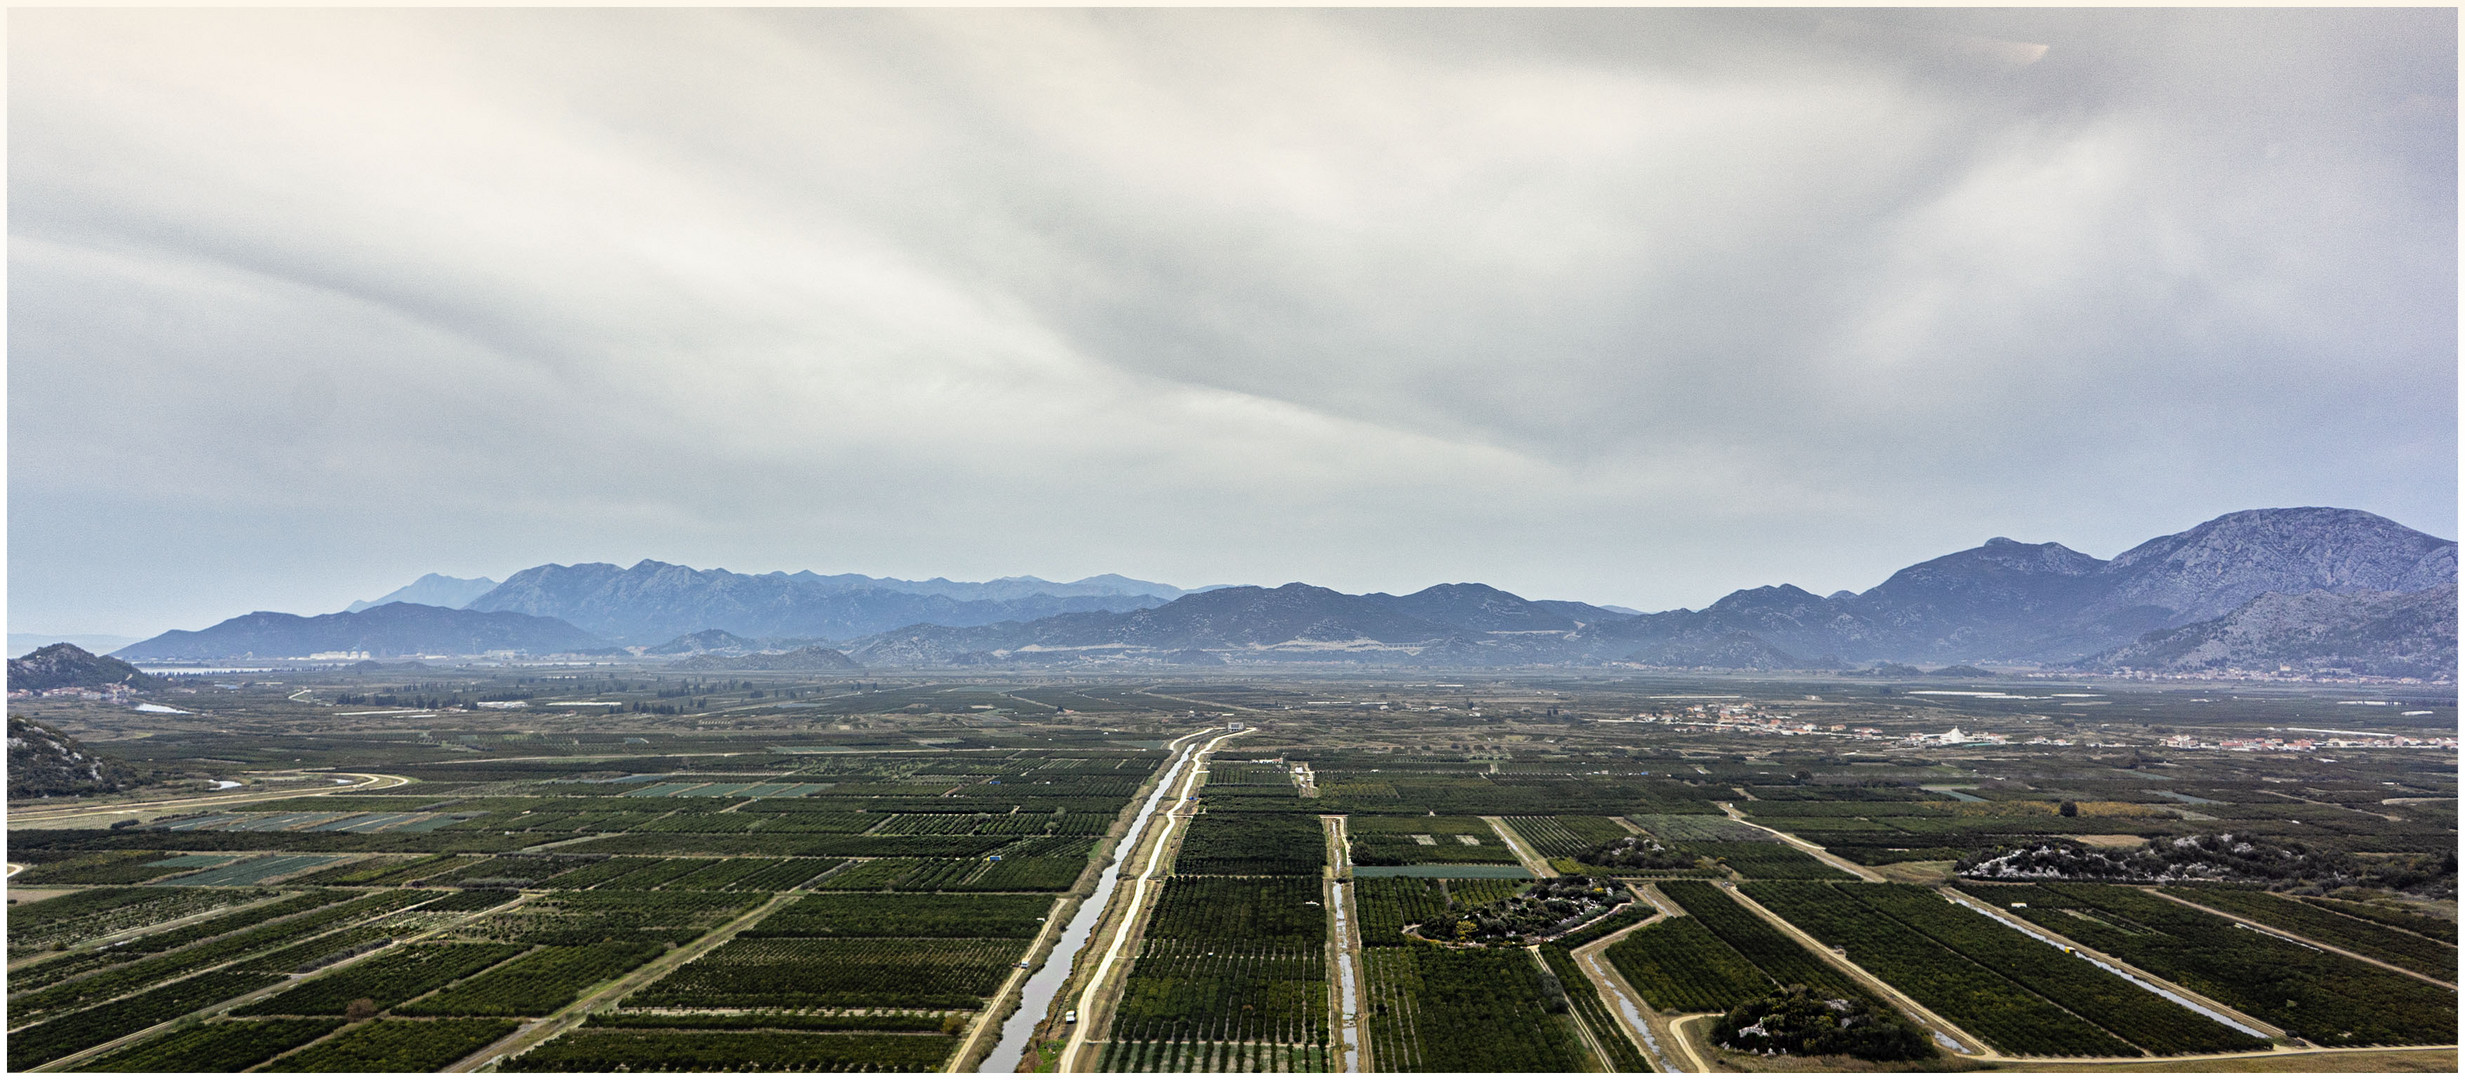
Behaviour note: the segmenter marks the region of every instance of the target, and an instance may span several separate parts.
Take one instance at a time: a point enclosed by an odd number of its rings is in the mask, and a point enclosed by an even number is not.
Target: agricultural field
[[[1574,952],[1655,913],[1622,897],[1655,889],[1677,909],[1606,949],[1602,959],[1660,1015],[1776,1008],[1793,985],[1897,1024],[1902,995],[1984,1044],[1928,1068],[2162,1065],[2269,1048],[2454,1045],[2456,757],[2450,748],[2358,745],[2306,752],[2216,746],[2275,727],[2445,736],[2455,723],[2453,690],[2074,685],[2064,680],[1755,679],[1672,675],[1429,676],[1387,684],[1320,670],[1192,683],[1029,677],[684,673],[620,661],[597,668],[351,669],[176,681],[184,713],[136,716],[78,700],[16,702],[104,751],[190,777],[187,788],[106,799],[81,819],[50,803],[12,807],[7,1040],[12,1070],[932,1071],[1044,1066],[1076,1039],[1077,1071],[1338,1071],[1351,1055],[1375,1071],[1646,1071],[1655,1065]],[[1131,824],[1178,820],[1144,905],[1102,904],[1136,875],[1102,876]],[[1193,800],[1141,818],[1149,788],[1180,755],[1237,718],[1244,727],[1207,762]],[[1718,1052],[1741,1067],[1908,1068],[1838,1056],[1806,1061]],[[1904,884],[1861,883],[1774,835],[1774,829]],[[1124,951],[1079,1018],[1091,958],[1118,935]],[[1349,898],[1358,952],[1331,938],[1330,890]],[[241,778],[248,798],[200,805],[206,775]],[[1357,1046],[1346,1047],[1341,960],[1358,982]],[[1043,952],[1090,905],[1089,948]],[[1831,962],[1844,956],[1890,989],[1863,984]],[[1528,868],[1488,819],[1541,857]],[[1996,741],[1942,743],[1953,726]]]

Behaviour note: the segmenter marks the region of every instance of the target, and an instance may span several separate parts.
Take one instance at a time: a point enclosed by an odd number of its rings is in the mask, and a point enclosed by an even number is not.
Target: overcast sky
[[[1901,566],[2003,535],[2105,555],[2237,508],[2355,506],[2449,538],[2457,524],[2457,30],[2454,10],[1624,11],[15,10],[9,14],[9,630],[146,634],[259,609],[328,612],[431,572],[498,577],[541,562],[610,561],[963,578],[1115,572],[1181,584],[1306,581],[1357,592],[1477,579],[1526,595],[1663,609],[1766,583],[1863,590]]]

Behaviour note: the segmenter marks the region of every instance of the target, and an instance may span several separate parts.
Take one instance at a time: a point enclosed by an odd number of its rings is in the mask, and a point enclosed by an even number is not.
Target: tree
[[[2076,802],[2067,800],[2060,803],[2058,810],[2058,814],[2063,817],[2079,817],[2079,808]]]
[[[376,1015],[378,1008],[372,998],[362,997],[349,1002],[346,1006],[344,1015],[347,1021],[355,1022],[370,1019]]]

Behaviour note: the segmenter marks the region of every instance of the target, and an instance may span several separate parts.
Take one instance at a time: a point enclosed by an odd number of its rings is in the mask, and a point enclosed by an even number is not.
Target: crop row
[[[1454,949],[1415,945],[1364,950],[1362,956],[1370,1003],[1364,1026],[1374,1062],[1385,1071],[1518,1072],[1573,1072],[1584,1068],[1585,1056],[1569,1019],[1552,1012],[1539,969],[1518,949]]]
[[[330,1033],[345,1023],[339,1019],[285,1019],[211,1023],[162,1033],[79,1065],[79,1071],[175,1073],[235,1073]]]
[[[348,899],[349,893],[313,892],[279,899],[89,951],[83,951],[32,964],[9,973],[10,989],[21,995],[91,971],[180,948],[208,938],[263,925]],[[248,898],[250,894],[231,894],[236,898]]]
[[[726,856],[733,855],[844,857],[917,856],[926,857],[973,857],[995,851],[1011,841],[1003,836],[899,836],[776,834],[662,834],[630,833],[592,838],[558,850],[579,854]]]
[[[514,1020],[464,1019],[425,1020],[381,1019],[356,1027],[275,1062],[265,1071],[383,1073],[436,1072],[510,1034],[520,1026]]]
[[[1291,813],[1237,813],[1211,812],[1192,819],[1175,859],[1175,875],[1316,875],[1324,862],[1324,828],[1315,816]]]
[[[1714,858],[1750,879],[1769,880],[1854,880],[1851,875],[1823,863],[1809,854],[1785,843],[1775,842],[1692,842],[1681,845],[1685,851]]]
[[[521,946],[498,944],[450,943],[410,945],[354,964],[235,1010],[235,1016],[342,1016],[353,1002],[365,999],[384,1010],[502,962],[524,951]]]
[[[508,911],[487,916],[468,929],[473,935],[534,944],[583,945],[609,941],[680,944],[694,939],[763,901],[761,895],[745,893],[637,892],[549,892]]]
[[[1632,834],[1606,816],[1559,815],[1555,816],[1527,816],[1507,818],[1509,825],[1543,855],[1549,857],[1577,857],[1588,851]]]
[[[1404,945],[1403,928],[1437,917],[1447,911],[1447,898],[1443,887],[1436,878],[1355,878],[1360,936],[1365,947]]]
[[[2095,1024],[2151,1052],[2163,1055],[2265,1049],[2267,1041],[2235,1030],[2159,997],[2077,956],[2068,955],[1926,889],[1912,886],[1883,885],[1838,888],[1878,913],[1898,921]]]
[[[996,990],[1025,949],[1017,939],[885,938],[765,938],[733,940],[676,970],[635,995],[627,1004],[639,1007],[834,1007],[977,1008]]]
[[[230,892],[168,888],[112,888],[86,890],[12,907],[8,914],[8,943],[11,955],[158,924],[230,905],[264,898],[264,892]]]
[[[34,866],[17,874],[11,881],[12,885],[42,885],[65,884],[98,885],[129,885],[161,877],[173,872],[173,868],[157,865],[165,854],[160,852],[135,851],[84,855]]]
[[[1589,978],[1574,960],[1571,949],[1559,942],[1541,946],[1537,953],[1562,985],[1575,1013],[1589,1030],[1609,1060],[1604,1063],[1610,1072],[1641,1073],[1655,1071],[1625,1028],[1611,1012]]]
[[[954,1033],[965,1024],[966,1013],[888,1013],[869,1010],[857,1013],[802,1013],[771,1010],[739,1012],[601,1012],[591,1015],[586,1026],[635,1029],[930,1032]]]
[[[253,972],[222,971],[198,976],[12,1031],[7,1040],[9,1071],[18,1072],[71,1053],[121,1037],[221,1001],[280,982],[283,976]]]
[[[2212,908],[2233,912],[2286,931],[2451,982],[2456,980],[2458,965],[2457,947],[2275,894],[2247,889],[2171,887],[2163,890]]]
[[[2458,923],[2455,919],[2441,918],[2390,907],[2382,904],[2348,901],[2322,897],[2300,897],[2301,902],[2345,915],[2409,931],[2454,946],[2458,940]]]
[[[1838,890],[1819,884],[1761,883],[1746,890],[1759,902],[1827,944],[1845,950],[1848,959],[2007,1054],[2066,1056],[2137,1056],[2141,1051],[1898,921],[1884,917]]]
[[[395,1009],[396,1015],[543,1017],[579,997],[584,990],[630,971],[664,952],[662,947],[650,944],[614,942],[588,946],[545,946],[439,992]]]
[[[1327,984],[1324,943],[1267,942],[1254,945],[1152,939],[1144,943],[1114,1012],[1111,1039],[1168,1044],[1198,1042],[1257,1042],[1321,1045],[1327,1040]]]
[[[957,1039],[944,1035],[744,1032],[685,1032],[618,1030],[592,1027],[575,1031],[499,1065],[500,1071],[578,1072],[655,1071],[708,1072],[747,1071],[817,1071],[922,1072],[937,1070],[955,1050]]]
[[[1666,881],[1657,885],[1661,892],[1780,986],[1803,985],[1834,998],[1872,999],[1870,995],[1843,973],[1812,955],[1802,946],[1709,883],[1694,881]]]
[[[1770,992],[1774,982],[1752,963],[1694,918],[1678,916],[1636,931],[1603,952],[1605,957],[1649,1004],[1660,1011],[1676,1013],[1720,1012]]]
[[[9,1003],[10,1020],[17,1023],[74,1009],[255,954],[247,969],[284,974],[296,965],[278,966],[291,950],[335,936],[328,931],[430,899],[430,895],[406,890],[364,897],[336,905],[311,908],[308,912],[215,939],[15,997]]]
[[[2456,1040],[2456,992],[2349,958],[2280,939],[2126,886],[2067,884],[2017,887],[2028,893],[2013,893],[2003,886],[1963,886],[1966,890],[1996,906],[2278,1026],[2309,1041],[2330,1046],[2447,1043]],[[2029,896],[2027,908],[2010,910],[2008,903]]]
[[[1040,931],[1053,903],[1049,897],[1028,895],[954,895],[926,898],[869,894],[818,894],[806,896],[766,916],[760,923],[739,935],[744,938],[783,937],[914,937],[1032,938]]]
[[[1168,879],[1145,933],[1148,939],[1194,942],[1235,942],[1258,945],[1294,943],[1323,948],[1329,926],[1321,896],[1323,880],[1317,877],[1175,877]]]

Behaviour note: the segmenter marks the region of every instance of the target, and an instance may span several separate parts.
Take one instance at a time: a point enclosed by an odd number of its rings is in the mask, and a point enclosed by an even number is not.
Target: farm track
[[[1981,1063],[2055,1067],[2071,1065],[2164,1065],[2193,1062],[2268,1058],[2321,1053],[2327,1048],[2282,1046],[2269,1050],[2166,1056],[2100,1057],[2017,1056],[2001,1053],[1823,945],[1819,941],[1734,888],[1729,897],[1797,940],[1820,958],[1856,978],[1871,991],[1878,991],[1923,1023],[1938,1026],[1956,1040],[1981,1048],[1978,1052],[1961,1051],[1958,1056]],[[2110,961],[2153,983],[2220,1010],[2242,1022],[2250,1022],[2243,1014],[2214,1004],[2208,999],[2091,950],[2079,951]],[[2336,1048],[2352,1052],[2455,1049],[2451,1046]],[[2255,1022],[2254,1026],[2280,1039],[2283,1030]]]
[[[1586,1054],[1599,1066],[1598,1071],[1607,1072],[1617,1071],[1611,1058],[1599,1035],[1592,1031],[1579,1012],[1569,1008],[1567,1015],[1584,1046]],[[1541,972],[1548,973],[1550,969],[1541,954],[1540,945],[1526,945],[1524,951],[1528,960]]]
[[[2149,983],[2221,1014],[2275,1039],[2284,1038],[2284,1030],[2138,967],[2110,954],[2091,948],[2046,927],[2030,922],[2030,929],[2083,955],[2111,965]],[[1991,904],[1949,886],[1943,886],[1938,891],[2004,925],[2011,925],[2011,919],[2002,913],[1994,911]]]
[[[1502,816],[1480,816],[1479,820],[1488,823],[1524,867],[1539,879],[1545,880],[1559,876],[1556,870],[1529,845],[1508,823]]]
[[[1186,804],[1205,771],[1207,759],[1224,741],[1247,732],[1233,731],[1218,735],[1192,756],[1178,792],[1168,796],[1162,811],[1165,816],[1148,851],[1147,862],[1136,879],[1127,905],[1122,909],[1107,948],[1081,992],[1077,1008],[1078,1018],[1059,1056],[1056,1072],[1089,1071],[1080,1068],[1080,1059],[1088,1053],[1093,1033],[1105,1020],[1103,1007],[1122,990],[1111,973],[1149,914],[1151,886],[1161,880],[1158,872],[1172,848],[1173,834],[1190,815]]]
[[[599,990],[582,997],[537,1022],[527,1023],[511,1034],[446,1067],[442,1072],[469,1072],[530,1049],[580,1025],[588,1013],[650,983],[718,947],[779,908],[807,894],[782,891],[763,904],[686,945],[625,974]]]
[[[2310,947],[2340,955],[2453,991],[2458,989],[2457,985],[2401,966],[2371,957],[2281,928],[2250,916],[2236,914],[2163,892],[2153,887],[2142,886],[2139,891],[2234,922],[2263,928],[2268,932]]]
[[[92,818],[116,820],[129,814],[163,816],[173,812],[240,805],[255,802],[340,794],[364,794],[412,785],[411,778],[389,774],[345,772],[332,775],[361,777],[360,782],[352,785],[320,788],[198,796],[96,807],[64,807],[52,809],[10,810],[7,815],[9,828],[78,827],[67,823]]]
[[[1727,898],[1779,929],[1824,962],[1849,975],[1870,992],[1875,993],[1961,1045],[1960,1056],[1996,1061],[2002,1057],[1987,1044],[1830,948],[1808,933],[1757,902],[1741,890],[1728,886],[1722,889]],[[1967,1047],[1977,1047],[1973,1053]]]
[[[1578,968],[1589,978],[1611,1015],[1622,1025],[1621,1034],[1664,1071],[1679,1071],[1656,1044],[1664,1037],[1676,1043],[1692,1060],[1694,1053],[1674,1033],[1674,1020],[1657,1012],[1604,956],[1605,952],[1634,933],[1671,917],[1677,906],[1649,886],[1630,880],[1625,883],[1656,910],[1655,914],[1634,925],[1577,948],[1570,953]],[[1698,1059],[1696,1071],[1705,1071]]]
[[[502,904],[470,913],[441,925],[398,940],[384,948],[372,950],[311,972],[232,998],[225,999],[186,1014],[45,1063],[26,1071],[41,1072],[72,1071],[75,1066],[169,1029],[193,1018],[208,1016],[284,992],[311,978],[319,978],[396,952],[486,917],[516,908],[532,897],[519,896]],[[398,916],[399,910],[373,916],[352,926]],[[243,958],[181,978],[227,968]],[[316,1041],[322,1041],[358,1025],[350,1024]],[[142,988],[122,997],[145,992]]]
[[[1850,874],[1861,881],[1869,883],[1886,883],[1888,879],[1871,869],[1847,859],[1832,854],[1826,849],[1782,831],[1750,821],[1729,802],[1714,803],[1734,821],[1770,833],[1790,845],[1812,856],[1826,865]]]

